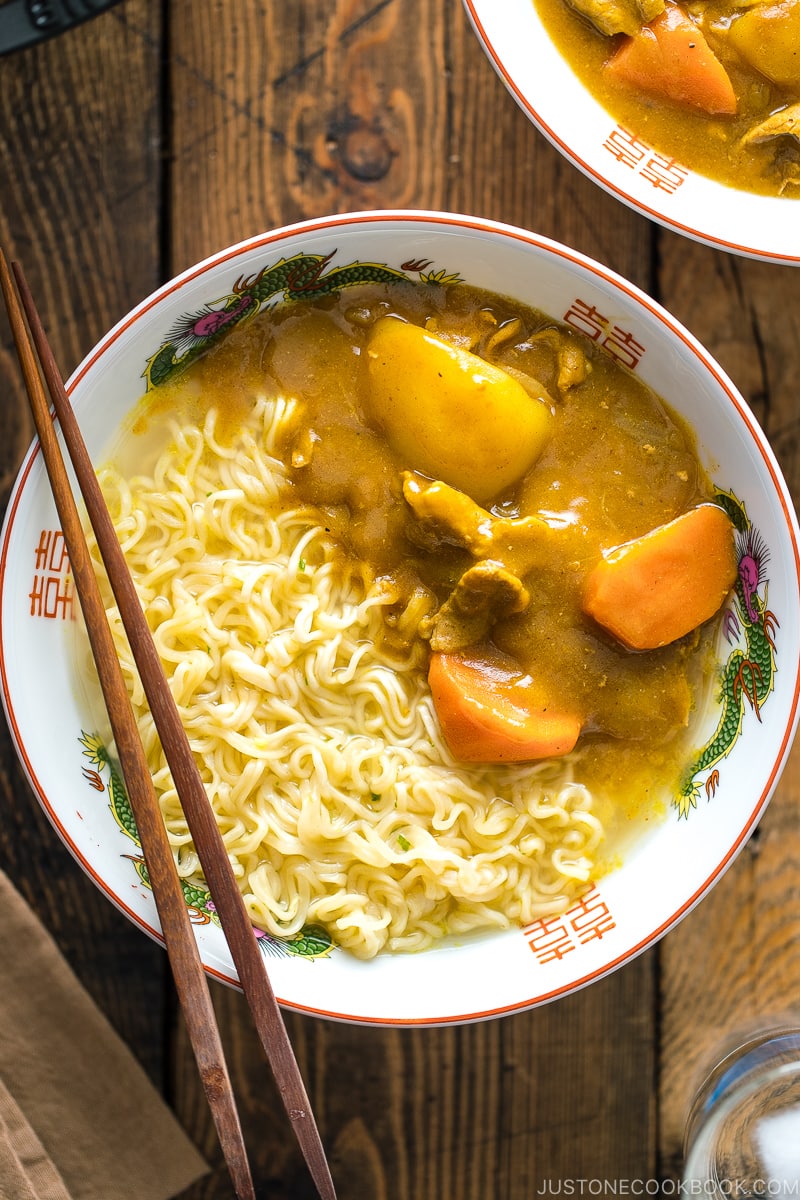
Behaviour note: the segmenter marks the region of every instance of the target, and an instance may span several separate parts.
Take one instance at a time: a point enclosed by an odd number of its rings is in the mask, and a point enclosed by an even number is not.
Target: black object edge
[[[65,31],[110,8],[120,0],[8,0],[0,5],[0,56],[35,44]]]

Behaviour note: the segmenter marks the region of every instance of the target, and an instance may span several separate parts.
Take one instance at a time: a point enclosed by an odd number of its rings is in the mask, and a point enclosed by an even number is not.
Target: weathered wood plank
[[[8,256],[22,263],[64,374],[70,373],[102,333],[157,284],[159,275],[159,14],[144,0],[131,0],[128,4],[49,42],[3,59],[0,95],[0,238]],[[0,786],[3,817],[0,827],[0,864],[42,918],[82,980],[153,1075],[163,1079],[163,1007],[166,956],[112,907],[74,862],[43,815],[17,762],[5,721],[0,734]],[[0,480],[3,504],[33,433],[7,321],[0,321]]]

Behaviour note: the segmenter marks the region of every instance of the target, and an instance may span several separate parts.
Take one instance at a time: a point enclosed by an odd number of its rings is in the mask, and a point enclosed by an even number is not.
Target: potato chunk
[[[795,89],[800,83],[800,0],[782,0],[774,4],[762,3],[748,9],[732,21],[728,34],[730,42],[737,51],[750,65],[779,86]]]
[[[390,316],[375,323],[368,344],[371,416],[383,427],[390,445],[408,467],[453,486],[483,503],[517,482],[537,459],[548,437],[551,423],[552,400],[540,384],[533,395],[516,379],[468,351],[438,340],[420,327]]]

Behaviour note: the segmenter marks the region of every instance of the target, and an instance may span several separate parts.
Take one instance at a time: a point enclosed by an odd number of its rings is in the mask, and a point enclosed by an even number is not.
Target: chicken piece
[[[464,493],[440,481],[431,481],[415,472],[407,471],[402,474],[404,497],[416,515],[423,523],[434,526],[444,541],[468,550],[474,557],[480,557],[488,552],[492,538],[492,515]]]
[[[548,560],[553,539],[559,533],[537,517],[510,518],[496,516],[479,506],[467,495],[439,481],[431,481],[414,472],[403,472],[403,490],[406,500],[421,522],[434,529],[441,541],[467,550],[477,561],[462,574],[448,598],[434,615],[424,617],[419,626],[420,635],[429,638],[433,650],[448,653],[459,651],[486,639],[492,627],[500,618],[523,612],[530,602],[529,593],[522,580],[534,568],[543,566]]]
[[[419,629],[422,636],[429,636],[432,650],[449,653],[465,649],[485,639],[494,623],[501,618],[524,611],[530,600],[529,593],[520,580],[500,563],[488,559],[477,563],[464,572],[450,596],[434,616],[423,621]]]
[[[665,0],[567,0],[571,7],[590,21],[598,31],[608,36],[624,33],[630,35],[638,34],[643,26],[665,10]]]
[[[800,103],[796,102],[781,110],[772,114],[765,120],[748,131],[741,140],[741,145],[775,142],[773,149],[774,169],[781,179],[780,194],[800,186]]]
[[[559,348],[557,357],[558,365],[558,372],[557,381],[558,387],[562,392],[584,381],[590,369],[590,365],[582,348],[571,341],[566,341]]]
[[[800,160],[796,159],[790,160],[783,156],[778,164],[781,175],[781,182],[779,194],[783,195],[788,189],[796,189],[800,188]]]
[[[800,142],[800,102],[796,102],[781,110],[772,114],[765,120],[748,131],[741,140],[743,145],[760,143],[783,136],[793,137]]]
[[[556,532],[542,520],[532,516],[517,518],[497,517],[475,503],[470,497],[440,481],[431,481],[417,473],[408,471],[403,473],[403,493],[407,502],[420,520],[434,529],[442,541],[465,549],[476,559],[492,558],[520,579],[536,566],[541,566],[547,561],[550,543]]]

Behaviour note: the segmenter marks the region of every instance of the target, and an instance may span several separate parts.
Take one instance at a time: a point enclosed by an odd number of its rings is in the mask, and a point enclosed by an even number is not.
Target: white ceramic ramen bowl
[[[800,647],[798,620],[798,531],[793,507],[774,457],[744,400],[696,340],[646,295],[602,266],[535,234],[471,217],[418,211],[363,213],[326,217],[274,231],[223,251],[166,284],[121,321],[86,358],[67,385],[94,461],[102,460],[126,416],[144,393],[146,371],[154,382],[176,354],[189,353],[257,298],[239,283],[298,255],[308,255],[316,287],[337,267],[378,264],[413,279],[457,278],[532,305],[588,334],[655,388],[694,427],[701,456],[717,487],[735,497],[741,509],[740,569],[748,591],[732,599],[718,653],[723,671],[756,654],[770,685],[755,714],[744,687],[735,690],[742,723],[738,735],[719,737],[720,703],[713,703],[699,736],[693,798],[636,839],[620,867],[593,886],[583,900],[559,917],[495,934],[452,940],[417,955],[382,955],[365,963],[310,937],[288,946],[262,939],[276,993],[283,1005],[302,1012],[365,1023],[433,1024],[469,1021],[519,1011],[570,993],[622,966],[662,936],[713,886],[747,841],[775,787],[790,748],[797,720]],[[70,578],[40,451],[33,445],[23,465],[10,501],[1,542],[0,640],[3,698],[10,728],[33,789],[61,838],[100,889],[145,932],[160,938],[153,897],[142,877],[138,843],[114,816],[114,784],[107,761],[92,742],[92,725],[69,647]],[[205,891],[188,897],[204,964],[211,974],[235,986],[233,963]]]
[[[581,82],[548,35],[532,0],[464,0],[465,8],[487,56],[514,99],[549,141],[586,176],[635,210],[674,231],[715,248],[786,265],[800,265],[800,201],[758,195],[715,182],[662,155],[648,143],[644,118],[641,129],[622,127]]]

